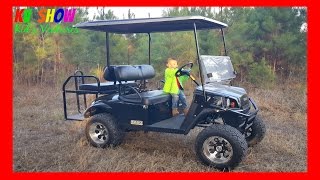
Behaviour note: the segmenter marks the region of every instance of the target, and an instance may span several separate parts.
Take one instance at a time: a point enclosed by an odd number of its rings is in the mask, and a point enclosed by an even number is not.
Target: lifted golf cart
[[[106,65],[103,78],[109,82],[101,83],[97,77],[83,75],[82,71],[76,71],[74,75],[69,77],[63,85],[64,116],[66,120],[82,120],[89,117],[85,130],[88,141],[95,147],[103,147],[119,145],[124,137],[125,132],[132,130],[150,131],[181,134],[187,134],[195,127],[203,128],[196,139],[195,146],[196,154],[202,163],[220,169],[231,169],[237,166],[246,155],[247,148],[258,143],[264,138],[265,126],[261,118],[257,115],[258,108],[254,101],[248,97],[246,92],[243,88],[230,86],[230,81],[236,76],[230,59],[227,55],[224,39],[223,28],[228,27],[224,23],[200,16],[191,17],[174,17],[139,19],[121,20],[110,20],[79,23],[75,27],[97,31],[106,32]],[[175,76],[188,75],[197,85],[194,91],[193,99],[187,115],[181,114],[173,117],[171,112],[171,94],[166,94],[161,90],[150,90],[146,88],[146,80],[151,79],[155,76],[155,71],[150,61],[151,33],[158,32],[172,32],[174,31],[193,31],[195,39],[195,47],[201,82],[197,82],[193,76],[185,71],[186,67],[192,68],[193,63],[189,63],[180,67]],[[137,65],[111,65],[110,61],[109,38],[109,33],[125,34],[130,33],[145,33],[149,35],[149,64]],[[217,29],[221,32],[225,56],[200,55],[197,36],[197,30]],[[69,93],[76,94],[78,114],[69,115],[67,111],[67,100],[66,95]],[[86,94],[94,94],[96,98],[89,108],[86,104]],[[81,112],[79,97],[83,97],[85,111]],[[65,88],[72,80],[75,85],[75,89]],[[96,83],[85,83],[85,79],[95,79]]]

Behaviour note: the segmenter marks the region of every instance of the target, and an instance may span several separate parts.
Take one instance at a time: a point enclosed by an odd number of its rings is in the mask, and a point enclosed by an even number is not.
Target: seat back
[[[115,74],[114,71],[115,67],[118,67],[116,66],[107,66],[104,70],[104,76],[103,74],[104,79],[108,81],[112,81],[115,82],[116,80]]]
[[[117,66],[110,66],[105,68],[104,74],[104,78],[108,81],[119,81],[119,82],[123,81],[142,80],[150,79],[154,77],[155,76],[155,72],[154,68],[150,65],[121,65]]]

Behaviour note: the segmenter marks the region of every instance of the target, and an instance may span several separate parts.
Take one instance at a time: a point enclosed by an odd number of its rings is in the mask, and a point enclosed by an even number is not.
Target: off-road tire
[[[244,158],[246,155],[248,147],[244,136],[236,129],[228,125],[215,124],[206,128],[199,133],[196,139],[195,146],[196,155],[200,160],[203,164],[214,167],[214,168],[222,170],[230,170],[237,166]],[[205,142],[213,138],[215,142],[217,137],[225,140],[229,143],[225,143],[229,146],[229,150],[231,144],[232,154],[227,157],[228,161],[219,163],[209,159],[205,153],[206,146]],[[210,147],[214,147],[214,151],[216,151],[217,146],[210,145]],[[224,153],[221,155],[225,156]],[[214,155],[216,157],[218,156]]]
[[[92,146],[97,147],[104,148],[110,146],[115,146],[120,145],[124,137],[124,132],[120,129],[119,128],[116,120],[111,114],[105,113],[100,113],[102,114],[97,114],[91,117],[87,123],[86,125],[85,132],[87,139],[90,143]],[[102,133],[97,131],[103,131],[105,135],[103,135],[97,136]],[[102,130],[99,130],[98,126],[103,127],[104,128],[99,128]],[[101,138],[101,136],[104,136],[105,139]],[[96,131],[96,135],[95,136],[94,131]]]
[[[253,146],[257,144],[262,141],[265,135],[266,131],[265,123],[263,121],[261,117],[257,115],[253,121],[253,123],[249,130],[251,134],[246,138],[246,139],[248,146]]]

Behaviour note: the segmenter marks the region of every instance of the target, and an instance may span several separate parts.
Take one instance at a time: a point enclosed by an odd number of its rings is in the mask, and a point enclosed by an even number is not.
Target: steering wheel
[[[190,62],[186,64],[185,64],[179,68],[175,74],[176,77],[180,77],[181,76],[186,75],[190,76],[190,72],[193,66],[193,64],[194,63]],[[191,67],[188,69],[183,69],[186,67],[189,66]]]
[[[180,67],[175,74],[176,77],[179,77],[185,75],[189,76],[196,85],[199,86],[199,84],[196,80],[194,76],[190,74],[190,72],[193,66],[193,63],[191,62],[188,63]],[[183,69],[188,66],[189,66],[191,67],[187,69]]]

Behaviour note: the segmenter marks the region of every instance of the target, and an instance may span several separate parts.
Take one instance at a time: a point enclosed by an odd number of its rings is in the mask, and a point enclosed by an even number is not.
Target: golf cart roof
[[[218,29],[227,27],[227,24],[208,18],[200,16],[185,16],[183,17],[172,17],[150,18],[131,19],[113,20],[106,20],[90,21],[76,24],[74,27],[91,30],[98,31],[116,33],[122,34],[131,33],[141,33],[164,32],[183,31],[194,30],[194,22],[197,29]]]

